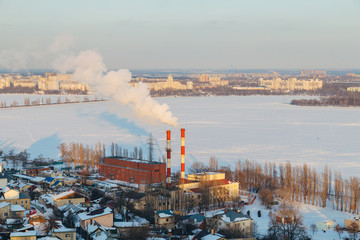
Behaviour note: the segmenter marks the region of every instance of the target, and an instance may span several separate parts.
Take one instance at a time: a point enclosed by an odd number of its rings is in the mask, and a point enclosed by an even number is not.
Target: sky
[[[11,1],[0,0],[0,68],[18,69],[35,68],[42,69],[51,68],[51,62],[60,55],[74,53],[89,49],[98,51],[102,56],[108,68],[148,69],[179,69],[190,68],[213,69],[327,69],[360,68],[360,0],[354,0],[220,0],[134,0],[130,1],[114,0],[101,1],[81,0],[73,1],[23,0]]]

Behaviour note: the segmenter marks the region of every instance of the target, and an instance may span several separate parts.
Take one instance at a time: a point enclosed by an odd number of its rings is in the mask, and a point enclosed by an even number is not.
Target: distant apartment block
[[[291,78],[287,80],[283,80],[280,78],[276,78],[269,80],[265,80],[261,77],[259,80],[259,85],[267,88],[272,90],[281,91],[305,90],[310,91],[316,90],[322,88],[323,82],[317,79],[315,80],[299,80],[295,78]]]
[[[229,81],[220,79],[226,75],[220,74],[209,74],[211,75],[205,74],[201,74],[199,77],[199,83],[210,83],[210,85],[215,86],[227,86],[229,85]]]
[[[187,85],[185,85],[177,81],[174,81],[172,76],[170,73],[166,81],[163,82],[147,83],[149,87],[149,90],[155,90],[155,91],[168,89],[181,90],[185,90],[187,89]]]
[[[0,89],[11,87],[21,87],[25,88],[26,87],[39,90],[46,91],[62,91],[60,90],[67,91],[82,91],[84,92],[88,90],[87,84],[83,84],[73,79],[73,74],[45,73],[45,76],[37,75],[33,75],[27,76],[7,74],[0,75]]]
[[[348,87],[347,90],[349,92],[360,92],[360,87]]]

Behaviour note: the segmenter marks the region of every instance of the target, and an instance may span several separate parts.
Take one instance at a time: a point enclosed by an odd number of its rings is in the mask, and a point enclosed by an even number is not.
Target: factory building
[[[99,174],[107,178],[138,184],[151,184],[165,182],[166,176],[166,164],[161,162],[140,160],[120,157],[105,157],[102,163],[99,164]]]

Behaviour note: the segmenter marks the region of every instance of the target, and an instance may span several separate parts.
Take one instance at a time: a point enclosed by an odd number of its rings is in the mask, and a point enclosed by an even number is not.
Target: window
[[[170,220],[167,218],[166,221],[167,222]]]
[[[66,239],[68,237],[70,237],[70,234],[65,234]]]
[[[8,213],[6,212],[5,211],[4,216],[8,216]]]

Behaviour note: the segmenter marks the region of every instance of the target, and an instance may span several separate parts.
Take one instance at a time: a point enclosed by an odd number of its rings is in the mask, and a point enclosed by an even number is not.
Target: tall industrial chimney
[[[181,130],[181,171],[180,182],[183,183],[185,182],[185,130],[183,127]]]
[[[166,181],[169,186],[171,183],[171,131],[169,130],[167,130],[167,149],[166,147],[167,155],[167,176]]]

